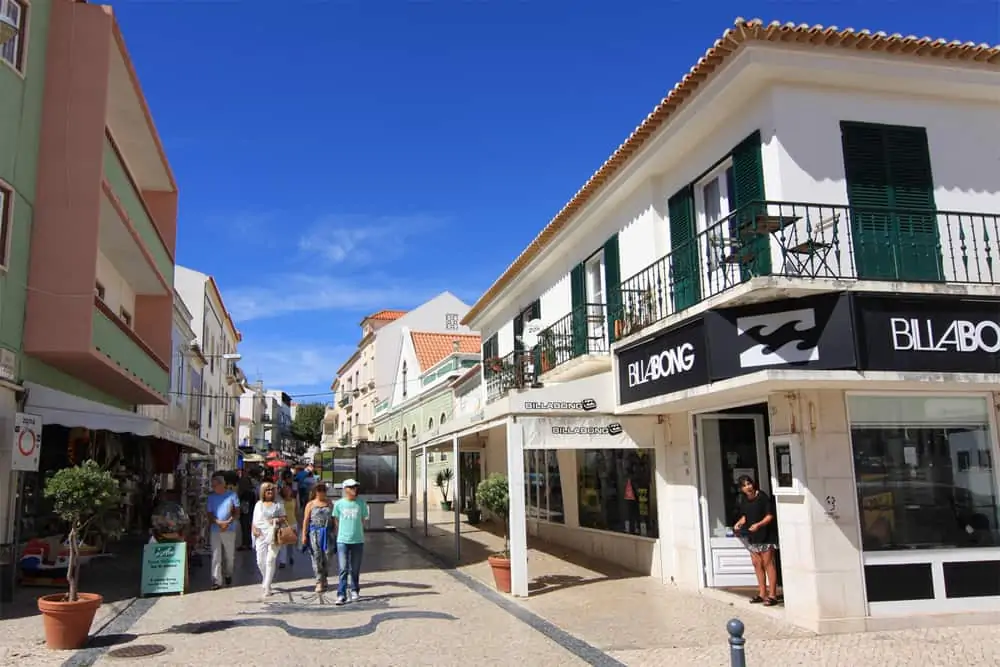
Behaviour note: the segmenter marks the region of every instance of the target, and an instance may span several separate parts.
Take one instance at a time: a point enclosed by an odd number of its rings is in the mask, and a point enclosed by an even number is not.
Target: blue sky
[[[409,308],[447,288],[471,304],[737,16],[1000,43],[1000,5],[994,0],[940,0],[764,2],[633,0],[496,0],[482,1],[326,0],[119,0],[113,3],[181,190],[178,262],[214,275],[243,335],[244,367],[250,377],[301,396],[327,390],[336,370],[358,342],[360,317],[381,308]]]

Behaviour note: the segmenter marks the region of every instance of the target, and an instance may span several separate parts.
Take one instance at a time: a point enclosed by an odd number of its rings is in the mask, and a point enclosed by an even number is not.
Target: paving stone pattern
[[[747,624],[748,667],[818,666],[887,667],[906,665],[981,667],[1000,665],[1000,626],[975,626],[818,637],[785,624],[779,617],[702,595],[680,592],[643,577],[598,580],[545,592],[523,602],[501,597],[463,571],[444,570],[415,545],[394,534],[373,534],[367,550],[362,603],[333,607],[333,595],[315,595],[306,558],[298,558],[294,568],[279,571],[277,595],[262,603],[250,554],[240,553],[236,586],[215,592],[207,590],[207,570],[196,570],[192,594],[117,604],[126,611],[116,619],[108,608],[94,627],[105,627],[94,648],[77,653],[53,653],[40,646],[41,622],[37,616],[0,621],[0,664],[22,667],[150,666],[303,664],[318,667],[329,665],[403,666],[408,665],[598,665],[723,667],[729,665],[724,623],[737,615]],[[165,653],[141,659],[118,659],[108,655],[116,646],[163,644]]]

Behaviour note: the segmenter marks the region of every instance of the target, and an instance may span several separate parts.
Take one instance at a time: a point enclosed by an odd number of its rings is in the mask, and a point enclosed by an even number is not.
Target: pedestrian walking
[[[308,548],[311,552],[312,564],[316,582],[315,587],[317,593],[323,592],[327,589],[330,566],[330,562],[336,549],[336,543],[330,533],[333,505],[327,495],[327,487],[325,483],[319,483],[313,489],[310,501],[305,505],[301,542],[304,550]]]
[[[360,600],[360,574],[364,548],[364,524],[370,518],[366,502],[358,498],[359,484],[355,479],[346,479],[343,484],[344,496],[334,504],[333,515],[337,531],[337,549],[339,576],[338,594],[336,604],[341,605],[348,601],[354,602]]]
[[[293,529],[298,536],[299,530],[299,508],[297,495],[292,486],[286,485],[281,487],[281,498],[285,513],[285,518],[287,525]],[[279,569],[283,569],[288,565],[294,565],[294,554],[295,544],[280,545],[278,560],[278,565]]]
[[[240,527],[240,542],[239,551],[245,551],[250,550],[252,539],[251,527],[252,519],[252,510],[257,497],[254,483],[247,471],[243,469],[237,489],[238,498],[240,502],[240,515],[239,519]]]
[[[262,597],[268,597],[272,593],[271,587],[276,568],[278,553],[280,545],[277,539],[277,533],[280,527],[285,524],[285,512],[283,503],[278,500],[276,486],[272,483],[263,483],[261,487],[261,498],[255,505],[252,526],[257,565],[262,577]]]
[[[231,586],[233,574],[237,533],[236,526],[240,513],[240,506],[237,494],[227,489],[225,479],[217,475],[212,478],[212,491],[207,498],[206,506],[210,522],[210,541],[212,557],[211,574],[213,583],[212,589],[217,591],[223,584]]]

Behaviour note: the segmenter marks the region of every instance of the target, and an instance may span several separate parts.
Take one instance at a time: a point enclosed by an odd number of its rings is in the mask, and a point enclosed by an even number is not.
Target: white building
[[[259,382],[246,386],[239,402],[239,434],[238,438],[240,450],[247,453],[266,452],[268,448],[265,436],[266,432],[264,418],[266,407],[263,385]]]
[[[1000,133],[1000,48],[740,20],[697,63],[471,309],[463,322],[483,333],[483,416],[469,428],[456,427],[425,447],[485,446],[485,472],[509,473],[513,593],[527,596],[526,535],[536,535],[685,587],[733,590],[756,584],[747,552],[729,527],[735,522],[736,478],[748,474],[775,496],[787,620],[823,632],[893,627],[917,617],[1000,609],[1000,505],[998,501],[996,411],[1000,371],[1000,303],[993,273],[1000,229]]]
[[[175,272],[175,288],[190,310],[197,343],[207,361],[202,377],[200,428],[200,436],[215,446],[216,468],[221,469],[235,469],[238,438],[237,420],[239,397],[242,392],[242,374],[235,362],[240,358],[237,348],[241,338],[224,303],[214,279],[209,275],[178,265]]]
[[[181,297],[175,290],[173,300],[172,349],[170,367],[170,392],[167,405],[139,405],[136,409],[138,413],[156,420],[172,431],[172,440],[185,445],[189,451],[205,454],[211,454],[211,444],[200,437],[197,426],[197,418],[191,419],[197,412],[201,403],[200,392],[193,390],[194,381],[202,372],[206,361],[196,343],[196,336],[191,325],[192,315]]]
[[[281,451],[288,451],[291,447],[291,432],[292,420],[291,411],[292,399],[285,391],[273,390],[264,390],[264,436],[267,450]]]

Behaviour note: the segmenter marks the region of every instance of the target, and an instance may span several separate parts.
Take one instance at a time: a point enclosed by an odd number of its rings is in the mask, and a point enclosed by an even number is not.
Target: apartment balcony
[[[532,367],[542,382],[553,381],[567,381],[611,370],[611,365],[608,329],[608,315],[606,305],[602,303],[586,303],[579,306],[546,328],[539,332],[538,343],[532,351],[531,359]]]
[[[611,304],[612,340],[622,340],[710,299],[717,305],[721,299],[730,305],[844,289],[846,280],[879,291],[919,291],[922,285],[942,284],[993,285],[1000,276],[1000,214],[919,209],[912,210],[769,201],[744,206],[621,283],[619,303]]]
[[[176,186],[138,86],[114,16],[104,7],[78,3],[53,3],[50,14],[35,200],[29,255],[23,343],[24,353],[104,394],[129,404],[166,404],[172,348],[174,249],[176,233]]]
[[[508,395],[511,390],[535,386],[536,382],[534,370],[533,354],[521,351],[514,351],[504,356],[483,360],[483,366],[484,380],[487,392],[487,404]]]
[[[338,402],[339,407],[344,408],[349,412],[352,410],[353,404],[353,396],[349,393],[343,394]]]
[[[369,426],[365,423],[356,423],[351,426],[350,431],[351,438],[353,442],[366,441],[369,439]]]
[[[385,399],[376,404],[374,412],[376,416],[388,411],[390,404],[390,399]]]

